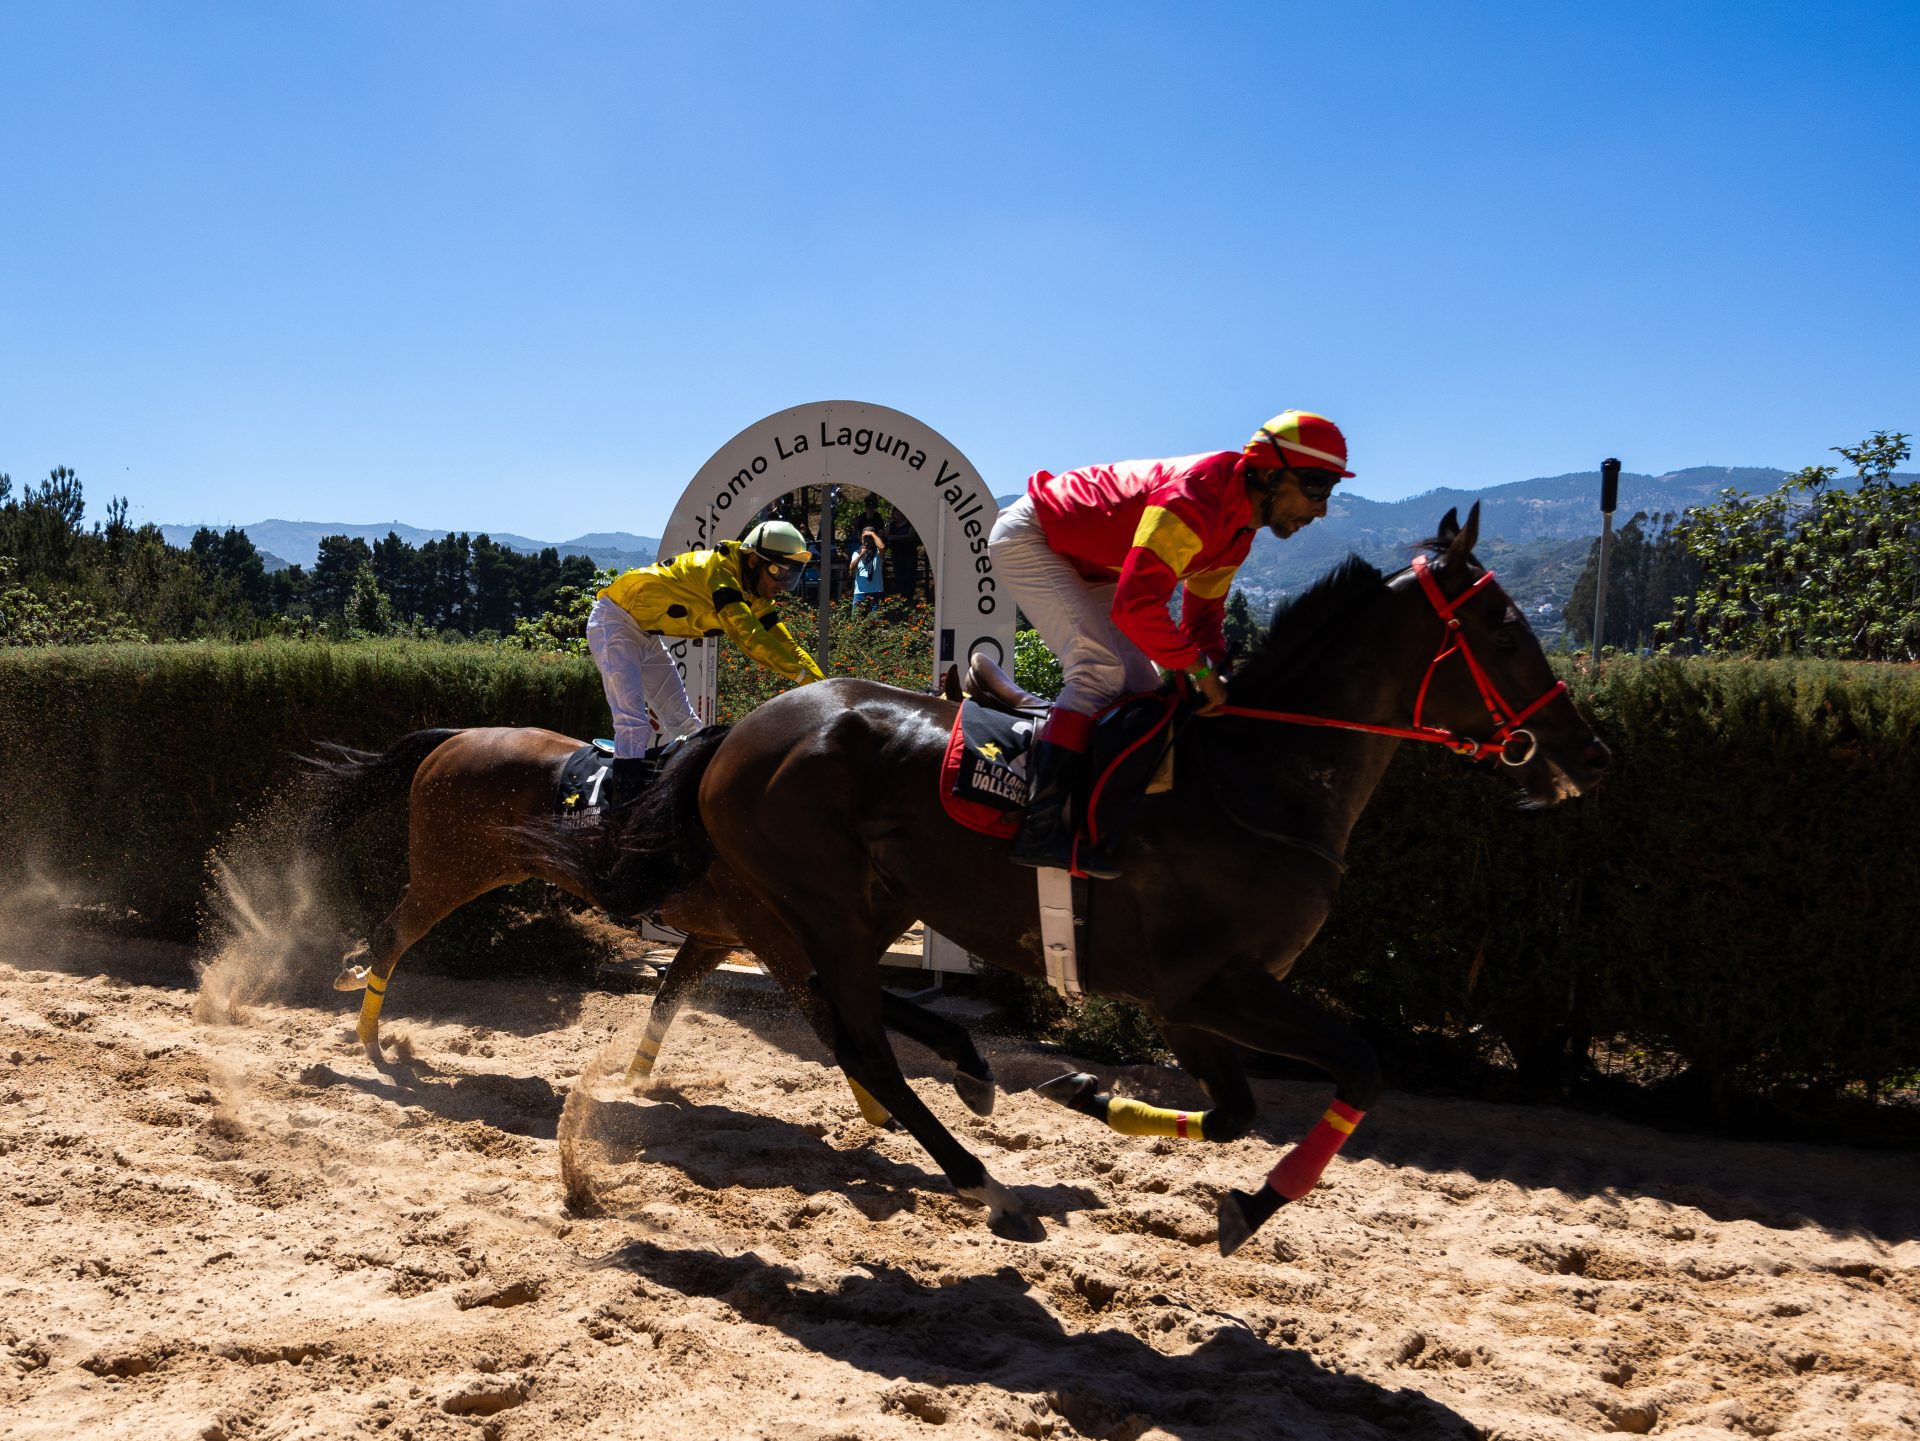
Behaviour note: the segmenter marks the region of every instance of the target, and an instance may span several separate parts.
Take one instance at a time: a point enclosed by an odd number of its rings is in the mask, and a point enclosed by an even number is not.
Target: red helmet
[[[1343,434],[1334,422],[1318,414],[1290,409],[1274,417],[1259,428],[1244,447],[1244,452],[1263,468],[1309,470],[1331,470],[1346,479],[1355,474],[1347,468],[1347,447]]]

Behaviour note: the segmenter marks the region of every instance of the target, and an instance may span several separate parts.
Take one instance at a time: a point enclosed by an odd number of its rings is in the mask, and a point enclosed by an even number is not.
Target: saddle
[[[1005,838],[1017,834],[1027,791],[1026,754],[1053,703],[1026,691],[987,656],[973,655],[963,685],[957,666],[948,668],[942,693],[961,702],[942,768],[941,798],[950,817],[970,828]],[[1083,831],[1090,842],[1110,841],[1125,831],[1142,796],[1171,789],[1175,736],[1186,714],[1178,691],[1166,689],[1125,698],[1107,709],[1096,720],[1085,791],[1075,797],[1074,814],[1083,817]]]
[[[949,666],[943,690],[950,700],[971,699],[990,708],[1042,720],[1051,709],[1052,701],[1026,691],[996,663],[982,653],[976,651],[970,658],[965,684],[960,683],[958,666]]]

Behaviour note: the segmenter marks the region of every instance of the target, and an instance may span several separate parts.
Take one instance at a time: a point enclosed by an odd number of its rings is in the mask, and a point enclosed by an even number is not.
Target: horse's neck
[[[1242,743],[1253,788],[1267,791],[1281,812],[1312,820],[1314,842],[1343,854],[1354,825],[1364,811],[1401,742],[1394,738],[1360,731],[1273,724],[1272,729],[1286,736],[1258,735]],[[1379,606],[1371,623],[1357,627],[1280,692],[1261,701],[1261,707],[1379,726],[1406,726],[1424,667],[1401,606]]]
[[[1267,764],[1251,766],[1248,790],[1273,806],[1278,815],[1297,817],[1314,833],[1303,837],[1337,853],[1345,852],[1351,831],[1368,804],[1400,742],[1393,738],[1349,731],[1287,727],[1297,733],[1276,745],[1277,737],[1264,737]],[[1289,706],[1305,713],[1349,718],[1346,712]]]

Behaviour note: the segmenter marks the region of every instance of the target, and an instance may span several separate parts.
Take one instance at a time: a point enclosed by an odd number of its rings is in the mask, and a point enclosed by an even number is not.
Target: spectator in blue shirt
[[[862,530],[858,544],[852,552],[850,569],[853,593],[853,615],[878,611],[885,594],[883,555],[886,547],[877,530],[870,526]]]

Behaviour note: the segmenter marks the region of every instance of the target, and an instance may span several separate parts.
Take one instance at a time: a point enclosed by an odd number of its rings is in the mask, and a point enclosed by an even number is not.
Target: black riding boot
[[[1073,825],[1069,817],[1070,802],[1083,777],[1089,759],[1085,752],[1070,750],[1044,739],[1036,741],[1028,758],[1029,790],[1022,827],[1013,845],[1011,857],[1017,865],[1071,869],[1075,861]],[[1106,859],[1083,846],[1077,859],[1080,871],[1093,878],[1110,879],[1120,874]]]
[[[646,757],[615,758],[611,763],[611,770],[607,784],[609,795],[607,807],[609,811],[624,809],[640,796],[648,783],[656,762]]]

